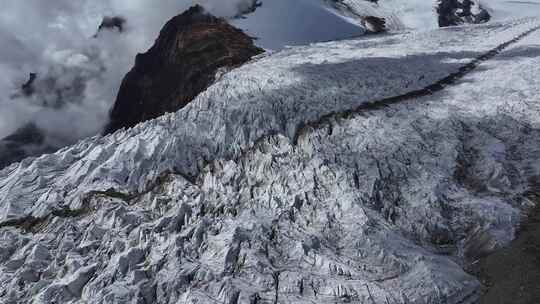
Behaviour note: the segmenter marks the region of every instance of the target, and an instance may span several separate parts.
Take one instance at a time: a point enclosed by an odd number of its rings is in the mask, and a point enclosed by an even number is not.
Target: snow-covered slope
[[[243,18],[230,21],[235,25],[258,39],[258,45],[270,49],[280,49],[287,45],[301,45],[309,43],[342,39],[363,36],[366,32],[365,24],[361,21],[367,16],[372,16],[384,18],[386,22],[386,29],[390,31],[401,31],[407,28],[424,28],[432,29],[437,27],[437,19],[434,9],[434,2],[428,1],[413,2],[400,0],[389,0],[381,1],[377,4],[366,0],[300,0],[296,1],[280,0],[261,0],[261,5],[253,13],[245,15]]]
[[[241,19],[232,20],[233,24],[259,39],[258,45],[270,49],[280,49],[286,45],[302,45],[307,43],[342,39],[360,36],[366,33],[364,21],[364,17],[371,16],[382,18],[386,21],[386,29],[391,32],[400,32],[406,30],[431,30],[439,27],[436,9],[437,1],[433,0],[382,0],[375,2],[367,0],[300,0],[296,1],[278,0],[260,0],[261,6],[256,9],[254,13],[248,14]],[[475,5],[480,4],[488,9],[489,13],[495,21],[537,16],[540,9],[540,1],[527,1],[490,0],[491,1],[475,1]]]
[[[392,31],[407,29],[424,30],[430,30],[438,27],[436,8],[437,1],[425,0],[380,0],[375,3],[364,0],[319,0],[324,2],[330,7],[334,9],[338,14],[345,17],[352,23],[360,24],[359,20],[361,16],[375,16],[387,19],[388,29]],[[538,16],[540,9],[540,1],[536,0],[528,1],[494,0],[484,0],[472,2],[487,8],[494,21],[499,21],[534,16]]]
[[[528,185],[540,175],[538,87],[540,33],[536,30],[455,85],[431,96],[360,113],[302,128],[328,114],[353,109],[363,104],[421,89],[461,69],[465,64],[538,25],[537,18],[512,22],[319,44],[288,49],[262,57],[226,74],[185,109],[110,136],[91,138],[56,153],[13,165],[0,172],[0,301],[47,303],[85,302],[90,303],[329,303],[341,302],[408,303],[470,303],[478,297],[479,283],[461,269],[464,262],[511,239],[522,209],[530,203],[527,199]]]
[[[43,142],[30,144],[5,142],[0,145],[14,147],[0,153],[5,163],[20,159],[27,155],[36,155],[74,143],[80,139],[101,132],[107,123],[108,115],[123,77],[132,66],[135,55],[146,51],[151,45],[165,21],[185,10],[194,3],[204,3],[210,13],[230,19],[239,14],[238,7],[245,8],[239,11],[246,13],[245,5],[253,4],[254,0],[161,0],[158,5],[144,0],[81,0],[76,6],[70,1],[57,1],[53,5],[38,1],[5,0],[4,8],[0,13],[0,39],[4,47],[0,53],[0,108],[0,141],[6,137],[20,137],[19,131],[35,126],[43,138]],[[257,44],[269,49],[280,50],[286,45],[296,45],[361,36],[365,31],[362,25],[363,16],[378,16],[386,20],[387,29],[393,32],[400,32],[405,29],[434,29],[437,25],[437,17],[434,11],[435,0],[382,0],[377,4],[365,0],[259,0],[262,5],[244,18],[230,21],[259,39]],[[488,4],[497,20],[535,14],[538,10],[538,0],[525,2],[500,0],[490,0]],[[110,31],[106,30],[95,36],[99,26],[105,16],[121,16],[125,22],[121,33],[114,28]],[[30,75],[36,76],[29,86]],[[28,85],[25,93],[20,87]],[[21,152],[15,157],[14,149]],[[345,4],[336,6],[335,1]]]
[[[419,28],[425,25],[426,21],[430,25],[429,28],[434,28],[433,23],[436,19],[433,8],[433,4],[429,1],[415,2],[396,0],[379,1],[378,3],[364,0],[321,0],[328,8],[352,23],[362,26],[362,17],[367,16],[373,16],[385,19],[387,28],[392,31],[402,30],[407,27],[411,27]]]
[[[533,16],[538,15],[540,11],[540,0],[515,1],[517,0],[483,0],[482,5],[489,8],[490,12],[495,20],[507,20],[513,18]]]
[[[147,182],[154,179],[163,171],[173,169],[187,175],[197,175],[200,161],[224,157],[231,158],[261,137],[273,133],[281,133],[292,138],[299,126],[332,112],[353,108],[366,102],[402,94],[425,86],[456,71],[467,62],[535,25],[537,19],[526,19],[515,22],[470,28],[448,29],[422,33],[410,33],[377,39],[362,39],[292,48],[259,59],[222,76],[218,82],[200,95],[184,110],[115,134],[104,138],[91,138],[51,155],[46,155],[37,159],[29,159],[0,171],[0,201],[3,210],[0,219],[18,218],[31,214],[37,216],[50,212],[49,208],[58,204],[78,204],[81,194],[89,190],[103,190],[113,187],[130,192],[143,189]],[[31,180],[33,189],[25,188]]]

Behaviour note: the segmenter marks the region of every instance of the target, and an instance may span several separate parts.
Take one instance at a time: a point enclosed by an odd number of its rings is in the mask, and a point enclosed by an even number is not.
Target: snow
[[[345,16],[351,23],[358,23],[358,16],[364,16],[368,15],[382,17],[387,20],[388,26],[391,31],[414,30],[431,30],[438,27],[437,16],[435,8],[437,1],[415,0],[389,0],[379,1],[377,5],[364,0],[342,0],[341,2],[346,6],[337,10],[338,14]],[[539,16],[540,12],[540,1],[536,0],[526,1],[498,0],[483,0],[479,1],[482,6],[488,8],[490,13],[495,21],[509,20],[519,18]],[[478,9],[474,5],[472,9]]]
[[[37,0],[20,1],[7,0],[0,14],[0,39],[4,46],[0,55],[0,69],[3,76],[0,80],[0,101],[2,109],[0,113],[0,139],[10,135],[32,123],[44,133],[44,145],[24,147],[30,152],[37,153],[46,148],[70,145],[80,139],[99,133],[107,122],[109,111],[122,78],[133,65],[133,59],[137,52],[144,52],[152,43],[166,20],[179,13],[195,2],[205,4],[210,12],[225,17],[234,16],[239,3],[246,4],[246,0],[210,0],[202,1],[174,0],[160,0],[159,5],[143,0],[81,0],[75,5],[72,1],[58,0],[53,4]],[[232,22],[260,40],[256,43],[268,49],[279,50],[288,45],[300,45],[316,42],[342,39],[360,36],[365,32],[360,23],[361,16],[371,15],[385,17],[390,32],[397,33],[408,30],[431,30],[437,27],[433,0],[383,0],[377,5],[364,0],[343,0],[350,8],[331,9],[330,0],[263,0],[263,6],[244,18]],[[493,0],[485,3],[492,6],[497,19],[504,19],[538,13],[538,7],[534,2],[527,3]],[[127,19],[125,31],[121,34],[114,31],[101,33],[97,39],[89,38],[95,35],[103,16],[121,16]],[[20,93],[20,88],[28,79],[30,73],[37,73],[38,77],[35,83],[35,94],[30,97]]]
[[[437,27],[437,19],[434,8],[434,3],[427,1],[386,0],[376,4],[363,0],[346,0],[338,4],[330,0],[300,0],[296,1],[278,0],[265,0],[257,10],[241,19],[231,20],[232,24],[242,29],[252,36],[258,38],[256,42],[259,46],[273,50],[279,50],[286,46],[297,45],[302,45],[310,43],[351,38],[365,35],[365,30],[362,21],[362,17],[369,16],[375,16],[385,18],[388,30],[397,32],[409,29],[432,29]]]
[[[507,20],[513,18],[536,16],[540,15],[540,1],[536,0],[527,0],[523,1],[515,0],[484,0],[481,4],[490,9],[490,12],[496,21]]]
[[[0,302],[125,303],[136,302],[181,303],[249,303],[258,302],[301,303],[370,302],[381,303],[475,303],[481,284],[462,269],[479,255],[511,241],[522,211],[531,204],[525,195],[532,177],[540,175],[540,155],[539,56],[540,32],[532,33],[452,86],[433,95],[404,102],[303,128],[325,115],[355,108],[364,103],[420,89],[458,70],[467,62],[540,24],[540,20],[531,18],[508,22],[315,44],[268,54],[226,74],[185,109],[107,136],[91,138],[53,154],[25,160],[0,172]]]

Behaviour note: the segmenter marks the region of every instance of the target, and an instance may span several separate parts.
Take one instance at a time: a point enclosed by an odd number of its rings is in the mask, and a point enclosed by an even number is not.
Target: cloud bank
[[[3,46],[0,50],[0,95],[0,140],[32,122],[43,131],[49,145],[60,147],[74,142],[81,138],[98,134],[108,121],[108,112],[114,101],[122,78],[132,66],[136,54],[148,50],[166,21],[196,3],[203,4],[211,13],[224,17],[234,16],[240,9],[254,0],[162,0],[158,1],[138,0],[56,0],[52,1],[34,0],[4,0],[0,12],[0,41]],[[121,34],[114,28],[95,34],[105,16],[120,16],[128,20]],[[28,80],[30,72],[38,75],[33,85],[33,94],[24,94],[20,89]]]

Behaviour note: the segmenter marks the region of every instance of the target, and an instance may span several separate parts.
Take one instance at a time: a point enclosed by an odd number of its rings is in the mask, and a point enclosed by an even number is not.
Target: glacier
[[[475,303],[480,295],[480,282],[464,270],[480,256],[512,241],[523,212],[534,205],[529,190],[540,182],[540,140],[539,71],[540,19],[527,18],[476,26],[403,33],[291,47],[257,57],[252,62],[222,74],[215,83],[182,110],[107,136],[90,138],[50,155],[27,159],[0,171],[0,303]],[[503,44],[507,48],[443,90],[392,104],[350,112],[364,105],[421,90],[457,72]]]

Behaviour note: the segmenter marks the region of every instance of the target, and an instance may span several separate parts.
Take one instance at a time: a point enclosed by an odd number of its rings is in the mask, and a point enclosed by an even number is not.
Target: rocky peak
[[[123,32],[125,28],[126,23],[126,19],[120,16],[105,16],[102,21],[98,28],[98,30],[94,37],[98,37],[99,33],[105,30],[115,30],[119,32]]]
[[[475,24],[487,22],[491,19],[491,16],[487,10],[481,6],[477,0],[438,0],[437,11],[439,17],[438,21],[440,27],[444,27],[460,25],[466,23]]]
[[[34,123],[29,123],[18,129],[12,134],[4,138],[0,139],[0,170],[15,162],[21,161],[23,159],[30,156],[37,155],[54,151],[53,147],[46,144],[45,140],[45,136],[42,131]]]
[[[202,7],[197,5],[192,7],[184,13],[173,18],[165,25],[154,45],[145,53],[137,55],[133,69],[125,76],[110,116],[111,120],[106,129],[106,133],[110,133],[124,127],[132,127],[140,122],[155,118],[167,112],[174,112],[184,107],[209,86],[214,82],[216,73],[219,69],[237,66],[248,61],[252,57],[264,51],[253,44],[253,39],[241,31],[228,24],[224,19],[218,18],[206,13]]]

